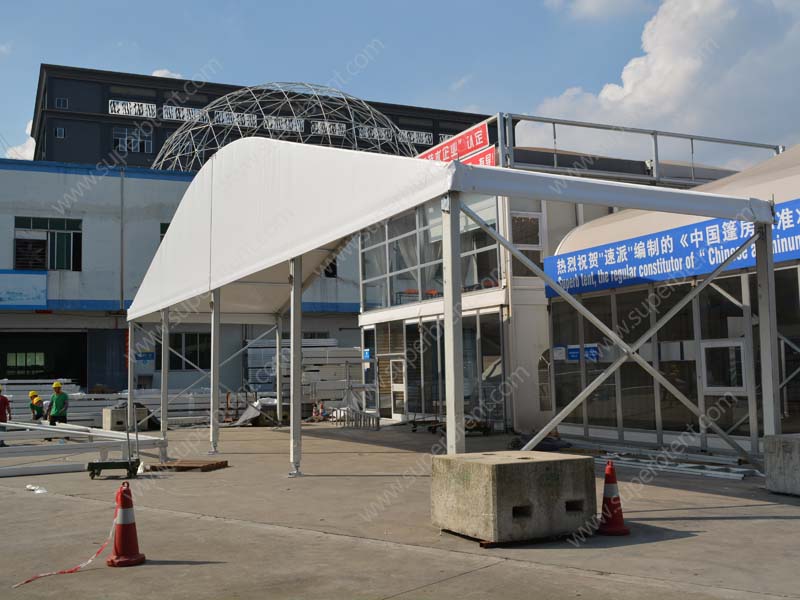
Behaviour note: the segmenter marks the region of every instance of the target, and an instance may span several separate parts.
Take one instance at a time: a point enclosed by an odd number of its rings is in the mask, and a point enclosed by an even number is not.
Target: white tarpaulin
[[[128,320],[153,319],[161,309],[183,304],[198,312],[208,311],[207,294],[221,287],[221,315],[254,315],[273,315],[284,308],[289,296],[287,260],[303,256],[303,281],[308,281],[351,234],[450,191],[478,193],[490,196],[509,196],[697,214],[709,217],[742,218],[762,222],[772,222],[771,206],[763,201],[548,174],[440,162],[299,144],[255,137],[238,140],[221,149],[203,166],[186,192],[128,312]]]

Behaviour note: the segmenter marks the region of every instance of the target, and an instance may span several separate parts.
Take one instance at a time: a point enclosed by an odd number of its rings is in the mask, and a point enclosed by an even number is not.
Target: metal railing
[[[785,147],[781,145],[658,130],[599,123],[507,113],[500,113],[488,119],[488,124],[497,123],[500,158],[500,166],[528,170],[612,179],[627,179],[635,182],[689,186],[707,181],[696,176],[699,168],[723,168],[710,165],[697,165],[695,161],[695,146],[697,142],[771,151],[776,156],[784,151]],[[636,160],[646,163],[650,172],[642,174],[593,169],[590,160],[598,157],[588,152],[583,153],[579,150],[570,150],[582,156],[584,160],[578,159],[571,165],[559,164],[559,141],[558,126],[645,136],[650,137],[652,150],[648,157]],[[514,150],[517,146],[515,126],[521,122],[532,122],[551,126],[552,153],[552,165],[528,164],[515,161]],[[675,139],[686,140],[690,143],[688,160],[690,177],[686,178],[665,177],[662,172],[663,161],[659,158],[659,141],[666,139]],[[602,158],[617,159],[612,147]]]

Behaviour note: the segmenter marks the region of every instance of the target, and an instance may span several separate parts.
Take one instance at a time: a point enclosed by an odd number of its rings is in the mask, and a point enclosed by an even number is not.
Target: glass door
[[[405,359],[392,359],[390,363],[391,404],[392,406],[392,418],[404,421],[406,413],[406,386]]]

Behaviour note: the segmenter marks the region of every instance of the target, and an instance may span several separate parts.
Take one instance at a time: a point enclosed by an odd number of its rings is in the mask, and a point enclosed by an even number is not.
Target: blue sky
[[[0,135],[8,147],[26,142],[25,127],[32,115],[39,64],[43,62],[149,74],[162,69],[191,78],[212,60],[221,66],[210,80],[245,85],[275,81],[338,82],[340,88],[363,99],[486,112],[520,112],[794,145],[800,138],[800,3],[796,0],[541,0],[495,3],[485,1],[380,3],[355,1],[274,3],[270,2],[36,2],[5,4],[0,30]],[[346,69],[357,60],[362,64],[349,76]],[[530,132],[529,143],[539,143],[536,132]]]
[[[369,45],[373,59],[342,87],[351,94],[368,99],[448,108],[487,111],[530,111],[543,99],[576,84],[591,90],[616,77],[629,58],[639,52],[642,25],[654,12],[652,5],[607,19],[592,20],[572,18],[568,12],[536,2],[507,2],[500,11],[487,2],[408,2],[391,5],[372,2],[309,2],[287,3],[247,2],[132,2],[41,2],[6,5],[0,27],[0,45],[8,49],[0,55],[1,87],[0,133],[12,144],[24,141],[24,125],[32,116],[39,64],[43,62],[149,74],[161,68],[190,77],[212,58],[223,65],[214,79],[223,83],[254,84],[276,81],[302,81],[325,83],[346,72],[347,65]]]

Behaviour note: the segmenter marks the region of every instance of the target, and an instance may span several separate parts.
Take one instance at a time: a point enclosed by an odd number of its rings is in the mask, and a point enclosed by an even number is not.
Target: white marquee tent
[[[752,221],[770,229],[774,213],[768,201],[488,167],[471,166],[305,145],[262,138],[245,138],[224,147],[206,163],[189,186],[127,314],[132,330],[133,321],[162,321],[162,339],[168,340],[169,324],[178,310],[184,320],[211,321],[212,451],[216,451],[219,396],[219,322],[274,323],[286,309],[291,309],[292,357],[291,414],[293,467],[299,472],[300,450],[300,402],[299,371],[300,303],[302,288],[353,233],[432,199],[443,197],[445,338],[447,390],[448,451],[463,451],[463,408],[458,401],[461,393],[460,270],[449,267],[458,263],[459,221],[462,212],[474,220],[477,216],[459,202],[459,193],[589,204]],[[162,352],[162,423],[166,424],[168,353]],[[514,245],[491,229],[490,233],[513,255]]]

